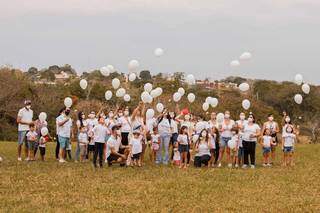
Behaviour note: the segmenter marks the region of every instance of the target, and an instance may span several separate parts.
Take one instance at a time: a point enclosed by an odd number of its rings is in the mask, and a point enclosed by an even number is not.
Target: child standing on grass
[[[89,142],[88,140],[87,129],[85,126],[81,126],[80,128],[80,132],[78,136],[79,143],[80,149],[80,162],[83,162],[86,158],[87,150],[87,146]]]
[[[141,167],[141,162],[142,144],[142,137],[139,130],[134,130],[133,132],[133,136],[130,140],[129,144],[130,148],[130,152],[133,163],[134,166],[138,166]]]
[[[294,134],[294,130],[292,126],[287,126],[286,128],[286,132],[283,134],[282,139],[282,149],[284,153],[284,160],[283,165],[286,166],[293,166],[293,158],[294,144],[296,139],[296,135]]]
[[[180,168],[182,168],[186,169],[187,167],[187,154],[189,151],[189,142],[188,131],[188,127],[186,126],[182,126],[179,133],[177,140],[178,144],[178,151],[179,151],[181,155],[180,164]]]
[[[237,169],[239,167],[238,162],[238,154],[240,137],[239,134],[239,129],[237,127],[233,127],[231,130],[232,134],[231,140],[228,142],[228,146],[230,150],[230,161],[228,165],[229,168],[232,168],[233,164]]]
[[[45,136],[41,136],[39,140],[39,147],[41,159],[41,161],[45,161],[46,148],[46,144],[49,140],[49,136],[47,135]]]
[[[158,127],[156,126],[154,127],[153,128],[153,132],[151,134],[151,140],[152,146],[151,144],[152,154],[152,159],[151,157],[152,162],[155,162],[157,151],[159,150],[160,142],[160,135],[158,133]]]
[[[261,142],[260,142],[262,146],[263,156],[263,165],[264,167],[269,166],[271,166],[270,161],[271,146],[276,144],[273,140],[272,136],[271,135],[270,129],[265,129],[263,137],[261,138]]]
[[[173,152],[173,165],[180,166],[181,169],[181,155],[179,151],[178,147],[174,147]],[[184,168],[186,168],[185,166]]]
[[[29,130],[27,134],[26,135],[28,143],[28,158],[30,161],[34,161],[35,160],[34,155],[35,148],[35,144],[37,140],[37,137],[38,135],[36,131],[35,124],[33,123],[32,122],[29,126]]]

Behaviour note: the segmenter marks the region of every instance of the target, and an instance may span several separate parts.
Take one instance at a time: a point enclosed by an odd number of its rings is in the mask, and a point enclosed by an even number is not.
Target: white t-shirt
[[[84,127],[87,127],[88,125],[88,124],[87,120],[83,120],[82,122]],[[77,119],[76,124],[78,128],[78,130],[81,125],[80,120],[78,120]]]
[[[283,135],[284,141],[284,147],[292,147],[294,145],[296,136],[295,135],[295,134],[290,133],[286,133]]]
[[[185,134],[179,134],[177,140],[179,143],[179,144],[184,145],[188,145],[188,136]]]
[[[137,154],[142,152],[142,140],[141,142],[142,138],[140,137],[138,138],[133,138],[129,141],[129,145],[133,146],[132,147],[132,154]]]
[[[207,129],[208,127],[208,123],[205,121],[200,121],[196,123],[195,129],[197,134],[199,134],[203,129]]]
[[[121,139],[120,137],[116,138],[114,136],[110,136],[107,142],[107,150],[106,157],[108,158],[110,156],[111,152],[111,148],[114,148],[116,152],[119,152],[120,145],[121,143]]]
[[[264,135],[263,138],[263,147],[269,148],[270,146],[271,148],[271,143],[272,137],[267,135]]]
[[[179,151],[177,150],[174,151],[173,160],[176,161],[180,161],[181,160],[181,156]]]
[[[107,134],[108,129],[105,125],[100,124],[96,125],[92,130],[93,134],[93,141],[96,143],[105,143],[105,141]]]
[[[22,122],[24,122],[31,123],[33,118],[33,112],[30,108],[30,110],[28,110],[24,107],[25,108],[21,108],[18,113],[18,117],[20,117]],[[29,125],[24,124],[20,124],[19,122],[18,127],[18,131],[28,131],[29,129]]]
[[[158,130],[160,135],[165,134],[170,134],[171,132],[171,126],[168,119],[167,118],[163,118],[159,124],[158,126]]]
[[[158,143],[159,141],[159,139],[160,135],[158,134],[151,134],[151,139],[152,143]]]
[[[93,131],[91,130],[95,127],[94,126],[98,125],[98,120],[96,118],[92,119],[90,118],[86,120],[88,131],[88,132]]]
[[[178,133],[178,126],[177,121],[172,119],[171,122],[172,133]]]
[[[133,119],[132,121],[132,117],[131,120],[132,123],[131,124],[132,130],[136,129],[138,126],[141,126],[140,129],[144,129],[144,125],[143,118],[141,117],[136,116],[134,121]]]
[[[121,132],[125,133],[129,133],[131,130],[131,119],[130,117],[126,117],[122,116],[118,118],[118,124],[122,125],[121,126]]]
[[[45,139],[42,135],[39,140],[39,147],[46,147]]]
[[[36,131],[29,131],[26,135],[28,141],[36,141],[37,139],[38,134],[37,133]]]
[[[80,132],[78,136],[78,137],[80,144],[80,145],[84,145],[88,144],[88,137],[87,133],[81,132]]]
[[[69,120],[61,126],[59,126],[59,123],[65,121],[66,117],[65,115],[60,115],[60,116],[56,118],[57,132],[58,135],[62,137],[70,138],[71,134],[72,120],[70,117]]]
[[[211,156],[209,147],[207,143],[199,143],[198,148],[198,154],[197,152],[195,156],[196,156],[210,155]]]
[[[244,125],[243,133],[243,137],[242,139],[246,141],[253,142],[257,142],[257,137],[251,138],[250,135],[252,134],[256,134],[257,130],[260,130],[260,128],[258,124],[255,123],[251,125],[248,124]]]
[[[226,138],[232,137],[232,133],[231,130],[232,128],[235,124],[234,120],[230,120],[229,124],[227,126],[227,123],[226,125],[224,121],[222,124],[222,129],[223,129],[221,133],[222,138],[223,137],[227,137]]]
[[[265,123],[265,128],[270,130],[272,134],[276,132],[277,124],[277,123],[273,121],[271,122],[269,121]]]

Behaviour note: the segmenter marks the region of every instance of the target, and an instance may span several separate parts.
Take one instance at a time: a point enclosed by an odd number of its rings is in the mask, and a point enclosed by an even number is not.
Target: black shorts
[[[127,146],[128,144],[128,139],[129,133],[125,132],[122,132],[121,135],[121,141],[122,145]]]
[[[44,147],[39,147],[41,157],[42,156],[44,156],[46,152],[46,148]]]
[[[95,148],[95,145],[90,145],[89,143],[88,148],[89,153],[91,150],[93,152]]]
[[[178,149],[180,153],[185,153],[189,152],[189,145],[185,145],[179,144],[179,145]]]
[[[120,157],[120,156],[112,154],[111,153],[107,159],[108,163],[112,163],[112,161],[117,161]]]
[[[140,159],[140,157],[141,153],[136,153],[138,154],[133,154],[132,159],[132,160],[136,160]]]

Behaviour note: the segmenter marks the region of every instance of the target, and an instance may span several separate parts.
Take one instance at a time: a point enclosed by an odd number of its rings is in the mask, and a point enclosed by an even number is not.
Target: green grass
[[[148,164],[142,168],[121,168],[117,166],[95,170],[92,167],[91,163],[67,163],[62,165],[54,160],[53,149],[54,144],[50,144],[47,149],[47,162],[16,162],[16,143],[6,142],[0,142],[0,155],[5,159],[0,165],[0,212],[85,212],[89,211],[140,212],[249,212],[320,212],[320,145],[298,145],[296,149],[295,158],[296,165],[292,168],[284,168],[280,166],[281,152],[277,154],[278,160],[274,168],[263,168],[259,166],[254,170],[230,169],[225,168],[219,169],[200,169],[190,168],[185,171],[171,166],[157,166]],[[261,153],[259,147],[257,155],[259,165],[261,164]]]

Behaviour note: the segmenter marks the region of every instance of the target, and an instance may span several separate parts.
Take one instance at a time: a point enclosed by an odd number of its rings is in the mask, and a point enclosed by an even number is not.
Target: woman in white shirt
[[[227,158],[227,162],[230,162],[230,150],[228,146],[228,141],[231,140],[232,136],[233,136],[231,130],[235,125],[235,121],[230,118],[230,112],[228,111],[226,111],[224,117],[224,122],[223,120],[222,124],[219,124],[220,138],[220,145],[218,162],[218,167],[221,167],[221,163],[224,153],[225,149],[226,150]],[[230,165],[231,164],[227,165],[230,166]]]
[[[250,162],[251,168],[255,168],[255,159],[256,145],[258,138],[260,135],[260,129],[259,125],[255,123],[255,118],[253,114],[250,114],[248,118],[248,123],[244,125],[243,130],[243,141],[242,139],[244,154],[244,163],[243,168],[247,168],[247,167],[249,164],[249,156],[250,158]]]
[[[145,163],[144,162],[144,155],[146,147],[146,142],[145,144],[146,139],[146,135],[145,118],[145,106],[143,102],[140,102],[138,106],[133,112],[131,118],[131,131],[135,130],[139,130],[141,134],[142,138],[142,147],[141,160],[141,164]]]
[[[199,138],[195,145],[195,149],[196,155],[195,153],[194,163],[195,167],[201,167],[202,165],[203,164],[208,167],[209,167],[209,162],[211,158],[210,149],[210,140],[208,131],[205,129],[200,132]]]
[[[169,147],[171,135],[171,119],[169,113],[165,112],[167,111],[165,109],[163,113],[158,119],[158,129],[160,137],[160,144],[159,149],[157,152],[156,160],[156,164],[160,164],[162,163],[166,165],[168,164],[169,160]],[[164,156],[162,156],[163,148],[164,150]]]

